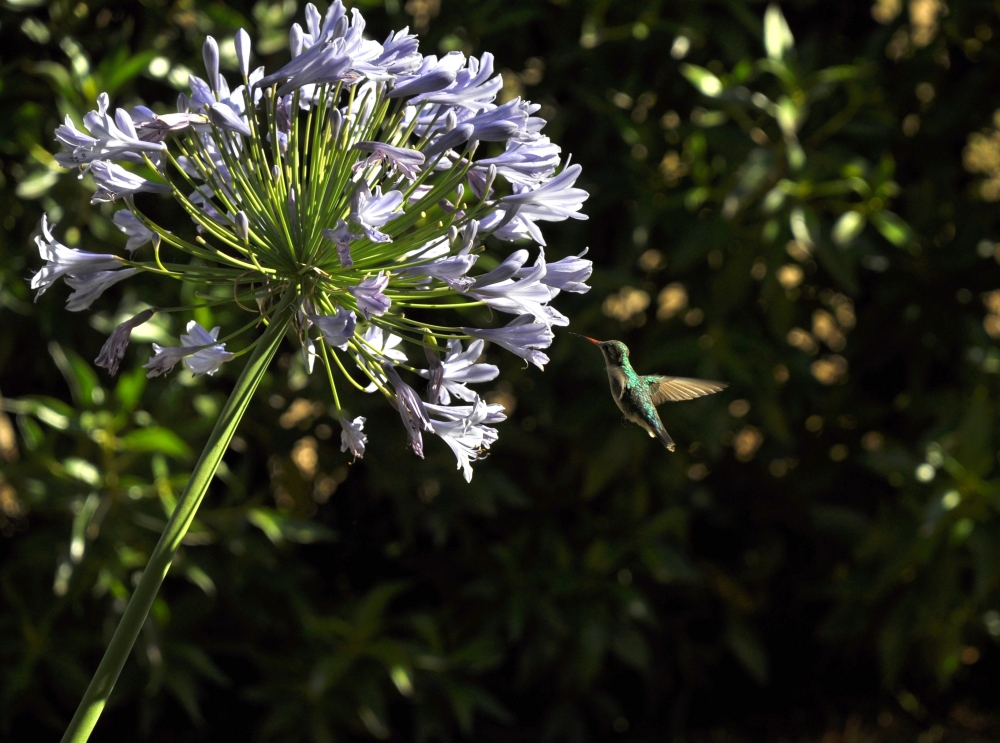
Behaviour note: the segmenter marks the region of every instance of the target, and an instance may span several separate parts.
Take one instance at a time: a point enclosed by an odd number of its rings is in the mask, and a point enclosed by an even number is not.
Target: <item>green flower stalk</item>
[[[58,162],[90,173],[97,188],[91,202],[122,202],[113,222],[127,235],[126,256],[72,250],[55,239],[45,218],[36,242],[45,264],[30,282],[40,295],[61,278],[72,288],[66,309],[85,311],[110,287],[143,271],[196,285],[204,307],[233,302],[254,316],[242,329],[206,329],[191,320],[176,347],[157,346],[145,366],[150,377],[168,373],[180,362],[195,374],[211,374],[244,351],[252,355],[153,557],[65,740],[86,740],[249,398],[285,335],[295,338],[311,374],[316,366],[327,381],[342,427],[342,449],[361,458],[367,444],[363,417],[350,418],[342,404],[341,388],[382,393],[401,416],[413,452],[423,457],[423,433],[436,434],[453,451],[467,481],[472,478],[472,464],[496,440],[503,407],[485,403],[470,386],[496,378],[498,367],[478,361],[488,341],[543,369],[555,326],[569,323],[550,303],[562,291],[585,292],[592,267],[582,254],[547,263],[540,222],[586,218],[579,211],[588,193],[574,186],[580,172],[544,134],[537,106],[521,99],[495,104],[502,82],[488,53],[476,58],[453,52],[441,57],[420,55],[416,38],[403,29],[379,43],[364,37],[364,19],[337,0],[324,15],[308,4],[306,29],[294,24],[290,34],[291,61],[274,73],[250,69],[250,38],[242,29],[235,38],[242,83],[233,89],[219,70],[218,45],[210,37],[204,44],[205,80],[192,76],[190,94],[180,96],[176,113],[157,113],[143,106],[112,112],[105,93],[79,130],[69,118],[55,133],[65,150]],[[190,217],[194,230],[166,229],[140,210],[145,194],[170,194]],[[158,312],[183,312],[152,308],[117,327],[96,362],[116,374],[134,329]],[[536,259],[523,247],[488,261],[493,270],[476,271],[483,254],[513,240],[538,243]],[[467,310],[478,305],[512,317],[505,326],[472,327]],[[427,385],[423,398],[403,376],[406,372]],[[156,175],[151,181],[125,168],[137,163]],[[238,355],[226,348],[238,336],[250,336]],[[412,350],[428,367],[410,365]]]

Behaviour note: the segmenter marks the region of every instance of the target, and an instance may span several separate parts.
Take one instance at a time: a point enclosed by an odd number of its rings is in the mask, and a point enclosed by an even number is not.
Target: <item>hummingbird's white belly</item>
[[[650,437],[656,438],[656,435],[646,420],[639,414],[633,410],[627,409],[623,403],[624,394],[626,387],[626,378],[625,374],[620,367],[615,367],[609,366],[607,368],[612,395],[617,405],[627,420],[638,425],[648,432]]]

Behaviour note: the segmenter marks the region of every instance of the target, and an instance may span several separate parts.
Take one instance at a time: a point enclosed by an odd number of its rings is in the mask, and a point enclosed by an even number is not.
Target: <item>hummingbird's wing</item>
[[[648,389],[653,405],[659,405],[668,401],[680,401],[693,399],[718,392],[726,388],[727,384],[719,382],[687,378],[663,376],[659,375],[649,375],[642,378],[648,385]]]

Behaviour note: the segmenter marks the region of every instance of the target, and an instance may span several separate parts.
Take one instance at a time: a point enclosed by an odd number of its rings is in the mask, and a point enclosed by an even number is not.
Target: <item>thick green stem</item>
[[[87,741],[103,710],[178,549],[194,518],[201,502],[255,390],[280,344],[291,318],[288,304],[293,292],[289,291],[286,299],[272,316],[270,324],[258,342],[216,424],[187,484],[152,554],[100,664],[62,739],[62,743],[81,743]]]

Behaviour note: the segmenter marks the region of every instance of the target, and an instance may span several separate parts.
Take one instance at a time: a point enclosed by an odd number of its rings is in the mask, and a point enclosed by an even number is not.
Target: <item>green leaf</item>
[[[908,224],[900,217],[894,213],[887,210],[881,210],[870,213],[869,218],[878,231],[890,242],[898,247],[903,247],[911,243],[913,239],[912,231]]]
[[[723,91],[724,87],[720,79],[708,70],[699,66],[685,63],[680,66],[680,72],[690,82],[703,94],[709,97],[718,97]]]
[[[124,412],[132,412],[138,404],[147,382],[145,372],[140,366],[130,371],[122,373],[116,386],[114,393]]]
[[[124,59],[112,66],[108,72],[103,75],[103,88],[111,96],[125,84],[145,71],[151,60],[160,54],[157,50],[151,49],[131,56],[125,55]],[[102,64],[100,72],[104,73],[104,65]]]
[[[67,474],[93,487],[99,486],[103,482],[99,469],[92,463],[84,459],[75,457],[71,457],[64,460],[62,463],[64,469]]]
[[[191,451],[188,445],[176,434],[170,430],[162,427],[149,427],[151,428],[137,429],[132,431],[118,439],[118,449],[134,453],[161,453],[179,459],[184,459],[191,456]]]
[[[852,210],[844,213],[837,221],[834,226],[832,232],[832,238],[835,244],[842,247],[848,247],[863,230],[867,221],[864,215],[857,211]]]
[[[726,643],[744,668],[759,685],[766,685],[769,675],[769,664],[766,650],[755,633],[743,619],[735,616],[731,616],[725,636]]]
[[[18,197],[27,200],[37,199],[45,195],[58,181],[61,175],[58,171],[47,168],[43,168],[34,170],[17,185],[15,192]]]
[[[764,22],[764,44],[768,58],[776,61],[784,59],[788,53],[794,49],[794,38],[785,18],[782,13],[779,6],[771,3],[765,11]]]
[[[276,545],[281,545],[284,541],[284,537],[279,522],[280,514],[272,509],[256,508],[248,511],[246,517],[249,522],[260,529],[271,542]]]

